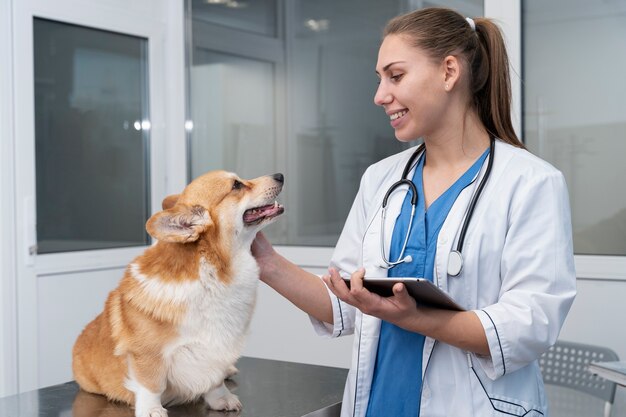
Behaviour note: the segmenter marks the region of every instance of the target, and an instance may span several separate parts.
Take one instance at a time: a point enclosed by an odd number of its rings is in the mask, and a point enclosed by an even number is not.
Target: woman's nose
[[[378,86],[377,90],[374,97],[374,102],[376,105],[383,106],[389,103],[393,100],[392,96],[381,81],[381,82]]]

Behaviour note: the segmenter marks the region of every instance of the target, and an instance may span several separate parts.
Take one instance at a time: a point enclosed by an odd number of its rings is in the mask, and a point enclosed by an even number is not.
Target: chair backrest
[[[615,398],[616,384],[591,373],[586,369],[589,362],[612,361],[620,360],[618,356],[612,349],[604,347],[564,341],[558,341],[540,358],[539,363],[545,383],[567,387],[599,397],[612,404]]]

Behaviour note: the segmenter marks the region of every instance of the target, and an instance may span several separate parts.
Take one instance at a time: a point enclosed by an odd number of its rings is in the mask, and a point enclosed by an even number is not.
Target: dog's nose
[[[280,184],[284,183],[284,177],[282,173],[277,173],[272,176],[275,181],[282,183]]]

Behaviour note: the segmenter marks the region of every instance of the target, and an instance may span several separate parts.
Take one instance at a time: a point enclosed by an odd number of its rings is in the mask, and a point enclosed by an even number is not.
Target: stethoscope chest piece
[[[463,261],[461,253],[456,250],[450,252],[448,260],[448,266],[447,271],[448,275],[453,276],[458,276],[462,269],[463,265]]]

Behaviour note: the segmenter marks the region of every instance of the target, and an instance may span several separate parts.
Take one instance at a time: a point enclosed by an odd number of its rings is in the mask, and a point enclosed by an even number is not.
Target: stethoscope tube
[[[462,250],[467,230],[475,209],[478,199],[482,192],[486,182],[490,175],[493,163],[495,150],[495,139],[490,137],[490,153],[488,157],[488,162],[486,170],[471,200],[467,210],[467,214],[462,226],[457,244],[455,250],[451,251],[449,255],[448,266],[447,271],[449,276],[457,276],[461,273],[463,266],[463,261]]]
[[[412,262],[411,256],[404,257],[412,225],[417,203],[417,189],[413,181],[408,179],[408,175],[416,159],[422,154],[425,149],[425,145],[421,144],[411,156],[404,168],[401,179],[392,185],[386,193],[383,199],[382,205],[381,222],[381,256],[384,263],[381,267],[389,269],[404,262]],[[407,185],[412,194],[411,197],[411,213],[408,228],[398,260],[394,261],[387,259],[385,252],[385,242],[384,231],[386,215],[386,209],[389,197],[398,187],[403,185]],[[468,227],[474,212],[475,207],[479,198],[490,175],[493,163],[495,150],[495,138],[490,137],[490,151],[488,164],[485,173],[472,197],[468,206],[467,213],[461,228],[459,238],[455,250],[450,252],[448,262],[448,274],[452,276],[458,276],[462,270],[463,266],[463,260],[462,251],[464,242]]]
[[[411,230],[417,203],[418,196],[416,187],[412,180],[408,179],[408,174],[415,160],[425,149],[425,145],[422,143],[411,156],[404,169],[401,179],[392,185],[385,194],[382,204],[381,223],[381,257],[384,263],[381,267],[388,269],[392,268],[397,265],[406,262],[412,262],[412,256],[404,257],[404,253],[408,244],[409,235]],[[390,196],[396,189],[403,185],[407,185],[411,193],[411,213],[408,228],[399,257],[396,261],[392,261],[387,258],[385,252],[385,239],[384,230],[385,224],[387,203]]]

